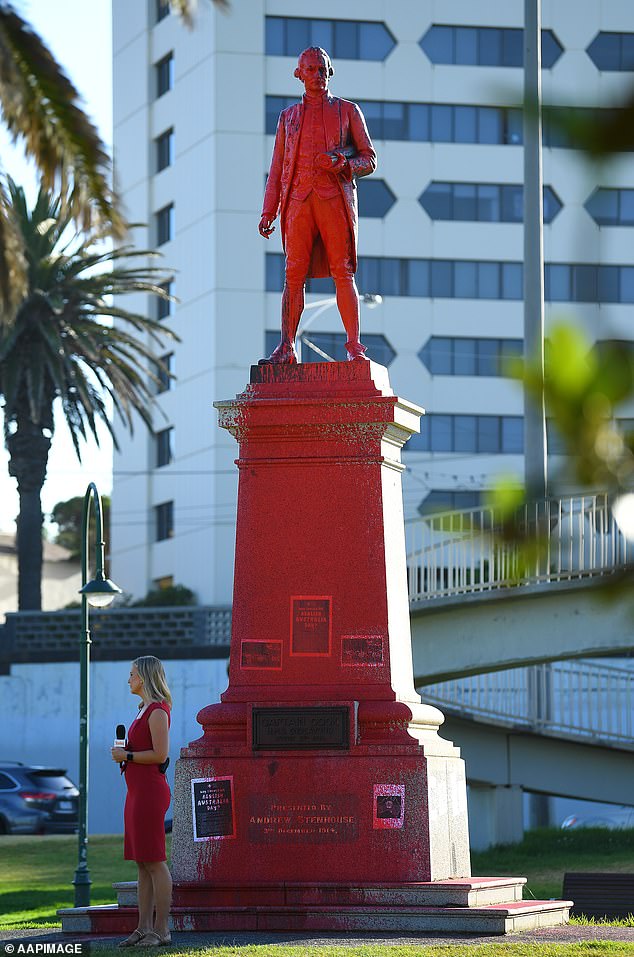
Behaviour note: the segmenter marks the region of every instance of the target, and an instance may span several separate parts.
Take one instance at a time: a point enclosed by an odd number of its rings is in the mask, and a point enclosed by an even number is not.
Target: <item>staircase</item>
[[[566,924],[572,901],[528,901],[521,899],[525,878],[495,878],[477,877],[434,882],[401,884],[375,883],[315,884],[283,883],[240,885],[183,882],[174,884],[170,929],[176,931],[302,931],[435,932],[498,935]],[[63,933],[128,934],[137,927],[136,882],[122,882],[113,885],[117,893],[118,904],[59,910]]]

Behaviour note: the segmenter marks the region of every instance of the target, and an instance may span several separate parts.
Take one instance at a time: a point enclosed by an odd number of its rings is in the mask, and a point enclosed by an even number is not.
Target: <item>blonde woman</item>
[[[124,814],[124,859],[136,861],[138,869],[138,928],[118,947],[152,947],[171,943],[168,924],[172,887],[171,875],[166,862],[164,820],[170,801],[170,791],[163,768],[168,756],[171,697],[161,661],[153,656],[142,656],[132,662],[128,683],[131,693],[140,697],[139,711],[129,730],[125,748],[113,747],[111,752],[114,762],[124,763],[127,792]]]

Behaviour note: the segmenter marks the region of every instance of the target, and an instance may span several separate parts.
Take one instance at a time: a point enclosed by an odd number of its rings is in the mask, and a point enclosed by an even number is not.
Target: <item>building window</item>
[[[323,47],[333,58],[359,60],[384,61],[395,45],[395,39],[383,22],[318,19],[275,16],[266,16],[265,51],[267,55],[298,57],[303,50],[311,46]]]
[[[171,390],[174,372],[174,353],[169,352],[160,357],[160,365],[156,365],[156,379],[155,386],[156,394],[160,394],[165,392]]]
[[[634,226],[634,189],[624,188],[615,189],[607,188],[598,188],[585,203],[585,208],[591,217],[601,226]]]
[[[522,143],[522,122],[521,111],[514,109],[465,105],[370,101],[363,101],[359,104],[365,116],[371,136],[376,139],[409,141],[487,144],[513,144],[518,145]]]
[[[327,333],[314,331],[310,327],[306,333],[306,338],[319,349],[336,361],[345,361],[347,357],[345,345],[348,336],[342,333]],[[366,357],[384,366],[389,366],[397,354],[383,334],[361,334],[362,343],[367,347]],[[301,359],[303,363],[328,361],[303,341],[301,347]],[[280,336],[279,331],[267,330],[265,336],[265,354],[270,355],[274,348],[278,345]]]
[[[523,297],[522,280],[522,264],[518,262],[391,258],[387,257],[359,257],[357,283],[360,289],[387,296],[435,298],[482,299],[520,301]],[[634,266],[623,265],[571,264],[547,263],[545,267],[545,299],[551,302],[634,303]],[[284,284],[284,255],[276,253],[266,254],[266,292],[281,292]],[[307,280],[307,292],[334,294],[332,279]]]
[[[364,177],[357,181],[359,214],[361,217],[383,218],[396,202],[396,197],[383,179]]]
[[[366,100],[359,103],[368,125],[369,132],[374,139],[423,142],[500,143],[518,145],[522,143],[522,118],[520,110],[508,108]],[[297,97],[266,96],[265,101],[265,126],[267,134],[275,134],[280,111],[297,102]]]
[[[173,501],[167,501],[154,507],[156,541],[162,541],[173,537],[174,533],[174,505]]]
[[[419,42],[422,49],[433,64],[519,67],[523,66],[524,41],[523,30],[518,28],[505,28],[432,25]],[[563,52],[563,48],[551,30],[542,30],[542,67],[547,70],[553,67]]]
[[[555,423],[550,419],[546,419],[547,449],[548,455],[565,455],[567,452],[567,446],[565,441],[558,430]]]
[[[155,64],[156,99],[160,97],[172,89],[173,85],[174,58],[171,52]]]
[[[466,337],[446,337],[434,336],[429,339],[418,353],[418,357],[432,375],[471,376],[499,376],[506,375],[506,362],[522,355],[523,343],[521,339],[476,338]]]
[[[594,303],[634,303],[634,266],[585,264],[567,264],[551,263],[545,265],[545,298],[549,301],[583,302]]]
[[[173,314],[173,309],[174,303],[172,298],[166,298],[162,296],[155,296],[155,311],[156,319],[160,321],[168,317]],[[173,281],[168,281],[159,285],[164,291],[167,297],[173,297]]]
[[[271,96],[267,95],[265,98],[265,133],[271,135],[275,134],[280,113],[289,106],[297,102],[297,97],[291,97]]]
[[[520,109],[490,106],[420,103],[366,100],[360,102],[372,139],[418,142],[437,142],[500,145],[521,145],[523,141],[522,114]],[[617,121],[622,110],[562,107],[552,107],[543,119],[543,145],[550,148],[571,148],[566,129],[571,126],[570,119],[575,116],[583,127],[609,115]],[[275,134],[279,115],[282,110],[298,102],[298,97],[266,96],[265,101],[265,130],[267,134]],[[560,122],[559,118],[564,113],[567,123]],[[623,152],[630,147],[622,147]]]
[[[155,214],[156,238],[156,245],[160,246],[168,242],[173,238],[174,230],[174,205],[170,204],[164,207]]]
[[[499,184],[432,182],[419,197],[419,202],[432,220],[439,220],[522,223],[523,219],[523,186],[519,184]],[[554,190],[549,186],[543,188],[543,197],[544,223],[550,223],[563,207]]]
[[[155,18],[157,23],[166,18],[170,13],[170,0],[155,0]]]
[[[424,417],[421,424],[421,433],[413,435],[408,442],[405,451],[449,452],[480,454],[521,454],[523,450],[523,416],[485,415],[466,415],[431,413]]]
[[[360,289],[387,296],[522,300],[522,263],[504,262],[483,262],[377,257],[359,257],[356,283]],[[266,291],[281,292],[284,282],[284,258],[281,253],[266,254]],[[333,294],[334,288],[333,281],[329,279],[308,280],[306,287],[308,292]]]
[[[156,458],[155,467],[159,468],[169,465],[173,461],[174,455],[173,451],[174,429],[170,427],[157,432],[155,436]]]
[[[487,492],[479,490],[432,489],[420,503],[417,510],[423,516],[442,512],[469,509],[476,509],[482,507]]]
[[[155,152],[156,172],[159,172],[173,164],[173,144],[174,132],[172,127],[158,136],[155,140]]]
[[[587,54],[598,69],[605,72],[618,72],[634,70],[634,33],[599,32],[586,50]]]

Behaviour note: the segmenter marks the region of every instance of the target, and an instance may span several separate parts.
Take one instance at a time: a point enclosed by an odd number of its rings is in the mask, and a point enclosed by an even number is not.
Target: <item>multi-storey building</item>
[[[279,228],[268,243],[256,231],[278,113],[303,92],[293,73],[298,52],[312,43],[326,47],[334,62],[333,92],[361,104],[379,157],[377,173],[360,182],[359,291],[383,297],[378,308],[362,307],[362,332],[372,357],[389,366],[393,390],[427,409],[421,434],[409,442],[404,490],[407,517],[438,503],[462,508],[477,503],[497,473],[523,473],[523,393],[504,372],[503,359],[522,349],[523,168],[521,103],[523,43],[523,0],[506,2],[454,0],[320,0],[232,0],[228,13],[201,1],[195,29],[189,31],[170,12],[167,0],[114,0],[114,141],[117,181],[131,220],[148,224],[134,231],[137,244],[157,248],[176,271],[171,290],[179,302],[148,301],[147,308],[177,331],[181,341],[165,347],[165,360],[177,378],[161,381],[153,436],[140,426],[132,437],[120,434],[121,453],[116,457],[112,512],[112,576],[135,596],[167,582],[186,584],[206,603],[230,603],[237,477],[234,439],[218,429],[212,403],[243,390],[250,368],[277,341],[283,268]],[[634,166],[628,153],[599,168],[566,146],[560,128],[544,125],[544,215],[546,318],[573,314],[593,339],[631,339],[634,268],[625,228],[634,225]],[[612,106],[624,95],[634,65],[634,7],[629,0],[543,0],[543,92],[546,103]],[[343,330],[335,307],[314,309],[308,339],[325,353],[342,359]],[[318,503],[306,498],[292,515],[279,516],[271,501],[271,547],[283,547],[284,522],[309,522]],[[328,299],[333,289],[324,280],[310,284],[308,302]],[[320,358],[304,345],[304,359]]]

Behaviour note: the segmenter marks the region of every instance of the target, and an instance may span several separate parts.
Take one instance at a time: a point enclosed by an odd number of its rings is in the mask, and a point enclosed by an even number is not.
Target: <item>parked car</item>
[[[612,810],[592,815],[570,815],[563,820],[561,824],[561,829],[600,828],[614,829],[629,828],[634,828],[634,807],[616,807]]]
[[[78,803],[79,791],[66,775],[66,770],[44,766],[28,766],[18,762],[0,762],[0,834],[76,833],[78,825]]]

